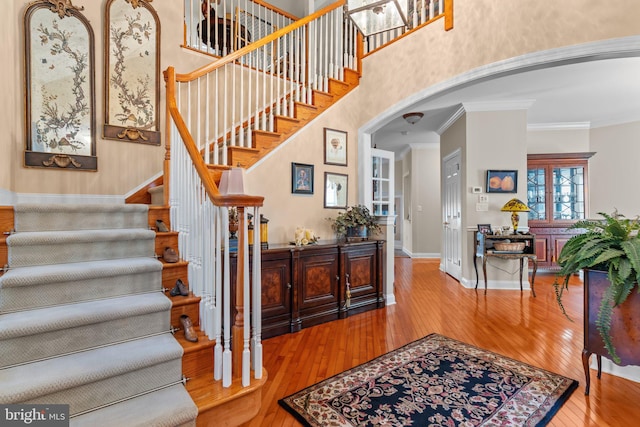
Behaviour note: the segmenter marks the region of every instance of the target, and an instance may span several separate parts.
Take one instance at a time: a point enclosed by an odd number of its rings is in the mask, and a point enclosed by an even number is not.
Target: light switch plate
[[[489,196],[487,195],[479,195],[478,197],[478,201],[481,203],[488,203],[489,201]]]
[[[481,211],[488,211],[488,203],[477,203],[476,206],[476,211],[480,212]]]
[[[482,187],[472,187],[472,193],[477,194],[482,193]]]

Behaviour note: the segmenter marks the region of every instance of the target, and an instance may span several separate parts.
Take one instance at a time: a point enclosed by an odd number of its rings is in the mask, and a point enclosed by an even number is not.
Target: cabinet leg
[[[597,363],[597,378],[599,379],[601,378],[601,374],[602,360],[601,355],[598,354],[596,357]]]
[[[585,374],[586,381],[585,386],[585,395],[589,395],[590,385],[590,380],[589,361],[591,353],[586,349],[583,349],[582,354],[582,358],[583,366]],[[599,358],[600,360],[600,356],[596,356]]]

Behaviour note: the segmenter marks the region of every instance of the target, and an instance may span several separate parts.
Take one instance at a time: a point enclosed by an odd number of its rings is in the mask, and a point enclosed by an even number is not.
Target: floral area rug
[[[306,426],[532,426],[545,426],[577,386],[577,381],[514,360],[437,334],[431,334],[396,350],[279,400],[280,404]]]

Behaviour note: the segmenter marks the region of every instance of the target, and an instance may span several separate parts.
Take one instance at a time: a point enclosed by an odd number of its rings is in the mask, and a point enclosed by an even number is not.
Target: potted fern
[[[554,284],[557,301],[564,314],[568,316],[562,303],[562,297],[571,275],[585,269],[585,352],[587,360],[592,351],[598,354],[597,347],[602,345],[617,364],[638,363],[639,343],[634,337],[640,336],[640,294],[638,284],[640,280],[640,222],[638,218],[628,219],[616,211],[612,214],[598,213],[605,219],[601,220],[581,220],[572,225],[569,229],[583,229],[584,233],[572,237],[564,246],[558,258],[558,264],[561,268],[556,277]],[[596,343],[598,336],[591,336],[590,330],[591,317],[595,317],[595,326],[603,343]],[[614,338],[622,356],[622,361],[614,344]]]

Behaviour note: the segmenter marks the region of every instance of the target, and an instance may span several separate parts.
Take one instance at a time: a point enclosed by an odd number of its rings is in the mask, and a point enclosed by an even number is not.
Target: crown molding
[[[436,131],[437,135],[441,135],[452,125],[461,117],[462,117],[465,112],[464,106],[460,106]]]
[[[569,130],[588,130],[592,127],[590,122],[579,122],[549,123],[531,124],[527,125],[527,131],[546,131]]]
[[[528,99],[523,100],[512,100],[490,101],[464,102],[462,103],[463,107],[466,112],[491,111],[528,110],[536,100]]]

